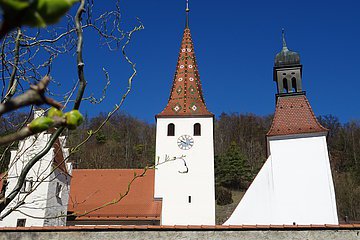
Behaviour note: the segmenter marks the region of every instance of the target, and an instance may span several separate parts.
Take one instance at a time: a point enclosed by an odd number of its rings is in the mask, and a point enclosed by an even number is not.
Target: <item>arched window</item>
[[[284,93],[288,93],[289,89],[288,87],[287,80],[286,78],[283,78],[283,91]]]
[[[168,124],[167,132],[167,136],[175,136],[175,125],[173,123],[169,123],[171,124]]]
[[[201,136],[201,127],[200,123],[196,123],[195,125],[194,123],[194,136]]]
[[[295,77],[293,77],[292,80],[292,90],[293,92],[297,92],[297,82]]]

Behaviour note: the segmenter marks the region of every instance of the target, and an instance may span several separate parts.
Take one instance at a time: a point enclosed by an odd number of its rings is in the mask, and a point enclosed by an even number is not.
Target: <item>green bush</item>
[[[216,199],[216,203],[221,206],[226,205],[233,203],[232,194],[232,192],[226,188],[221,186],[217,186],[216,189],[215,195]]]

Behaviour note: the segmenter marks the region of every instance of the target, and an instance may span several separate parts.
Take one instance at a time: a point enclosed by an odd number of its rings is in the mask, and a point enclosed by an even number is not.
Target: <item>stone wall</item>
[[[137,230],[129,226],[130,230],[105,227],[98,226],[81,230],[80,227],[72,229],[68,227],[56,230],[42,230],[38,229],[26,230],[12,230],[0,229],[0,240],[16,239],[17,240],[29,240],[33,239],[44,240],[60,239],[79,240],[93,240],[97,239],[112,240],[156,240],[158,239],[171,240],[189,239],[206,240],[279,240],[285,239],[290,240],[360,240],[360,228],[352,229],[305,229],[301,230],[289,229],[262,230],[254,229],[255,230],[247,229],[240,230],[228,229],[176,229],[155,229],[157,230],[141,229]]]

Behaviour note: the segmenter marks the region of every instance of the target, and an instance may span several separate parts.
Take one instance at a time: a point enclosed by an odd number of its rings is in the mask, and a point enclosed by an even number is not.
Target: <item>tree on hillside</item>
[[[232,142],[237,143],[248,164],[250,167],[253,174],[256,174],[262,166],[266,159],[265,142],[265,135],[271,124],[272,116],[261,117],[253,114],[246,114],[232,113],[230,114],[222,113],[215,123],[215,155],[223,155],[228,149]]]
[[[153,160],[155,153],[155,126],[142,121],[123,113],[117,113],[107,123],[95,136],[95,138],[90,139],[78,152],[73,155],[71,160],[74,162],[77,168],[141,168],[147,165],[153,164]],[[105,115],[101,114],[89,120],[88,126],[81,127],[75,131],[71,132],[69,138],[71,145],[86,136],[88,130],[97,128],[106,117]]]
[[[128,85],[118,103],[95,130],[89,130],[85,138],[77,142],[70,152],[70,156],[78,151],[90,139],[97,134],[111,117],[120,107],[131,90],[132,81],[136,74],[135,65],[126,54],[126,47],[130,42],[133,34],[144,28],[141,23],[128,32],[120,28],[120,10],[118,0],[114,10],[108,11],[94,18],[93,13],[94,2],[90,0],[59,0],[55,1],[41,0],[0,0],[0,5],[3,14],[0,28],[1,46],[1,63],[2,90],[0,108],[1,120],[7,122],[3,126],[12,125],[11,129],[1,132],[0,143],[3,149],[0,163],[4,166],[10,149],[15,148],[19,140],[33,135],[36,142],[38,134],[47,131],[52,133],[45,147],[35,154],[24,167],[20,173],[15,188],[6,190],[9,194],[0,196],[0,219],[2,219],[18,208],[26,203],[27,194],[19,195],[29,172],[36,163],[52,149],[58,138],[68,130],[72,130],[81,124],[83,118],[79,110],[82,102],[87,101],[96,104],[103,102],[110,81],[110,77],[107,71],[103,70],[106,83],[102,91],[103,96],[97,99],[92,95],[86,96],[85,91],[88,82],[92,81],[91,76],[86,78],[84,54],[84,41],[86,37],[85,30],[93,30],[100,38],[101,44],[108,47],[111,51],[120,50],[122,56],[129,65],[132,71],[128,79],[125,79]],[[57,57],[63,54],[73,55],[75,64],[63,64],[64,69],[75,69],[77,81],[69,88],[65,94],[58,95],[55,89],[60,84],[66,80],[55,81],[56,77],[52,76],[53,65]],[[45,104],[53,107],[46,116],[30,121],[30,117],[24,119],[18,124],[12,124],[10,115],[17,111],[28,112],[30,116],[34,106]],[[74,16],[66,15],[60,25],[48,26],[59,21],[75,2],[77,9]],[[39,175],[32,183],[31,193],[46,179]],[[10,209],[4,210],[14,199],[19,199],[18,203]],[[20,156],[16,156],[14,162],[19,161]],[[63,113],[66,109],[70,109],[67,113]],[[28,28],[28,26],[41,28]],[[26,154],[27,149],[21,153]],[[68,159],[63,159],[63,163]]]
[[[220,185],[224,187],[235,189],[246,189],[249,182],[252,178],[252,176],[250,168],[247,164],[244,156],[241,152],[239,146],[235,142],[231,142],[230,146],[224,154],[219,156],[215,156],[215,168],[216,184]]]

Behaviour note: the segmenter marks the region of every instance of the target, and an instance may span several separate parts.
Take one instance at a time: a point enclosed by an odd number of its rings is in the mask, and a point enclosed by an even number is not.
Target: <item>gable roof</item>
[[[267,134],[268,138],[270,136],[289,135],[298,134],[324,132],[329,131],[321,125],[317,120],[305,95],[300,93],[300,95],[280,96],[278,97],[273,121],[270,129]]]
[[[190,30],[187,26],[184,31],[177,64],[176,70],[168,103],[164,110],[155,117],[178,116],[213,116],[213,114],[207,110],[203,96],[201,83],[195,55],[193,42],[191,36]]]
[[[112,201],[119,198],[120,194],[124,194],[127,190],[129,183],[134,177],[134,172],[138,175],[143,173],[144,169],[74,169],[72,172],[72,177],[70,189],[70,196],[68,206],[68,211],[81,214],[85,213]],[[84,216],[76,217],[75,220],[127,220],[131,219],[144,220],[160,220],[161,208],[161,201],[154,199],[154,170],[148,170],[144,176],[137,179],[130,185],[130,193],[118,203],[101,208]]]

